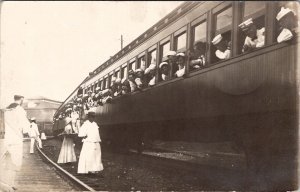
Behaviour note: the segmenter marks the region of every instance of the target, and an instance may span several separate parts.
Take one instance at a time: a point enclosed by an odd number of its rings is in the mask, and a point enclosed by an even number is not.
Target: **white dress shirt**
[[[265,37],[264,32],[265,34],[265,29],[264,27],[258,30],[257,31],[257,39],[252,40],[251,38],[247,36],[245,39],[244,45],[247,45],[249,47],[256,48],[263,47],[265,44]]]
[[[223,52],[219,50],[218,50],[215,52],[216,56],[220,59],[226,59],[230,58],[230,53],[232,52],[228,49],[227,49]]]

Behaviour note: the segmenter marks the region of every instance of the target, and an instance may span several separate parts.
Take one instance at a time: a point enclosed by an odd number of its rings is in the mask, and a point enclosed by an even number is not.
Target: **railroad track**
[[[55,157],[54,153],[51,153],[46,149],[52,145],[44,147],[43,151],[39,150],[44,157],[56,167],[60,170],[76,183],[78,180],[82,188],[87,191],[120,190],[136,190],[134,189],[143,190],[204,190],[221,189],[225,190],[234,189],[240,189],[243,182],[243,172],[232,169],[216,167],[201,164],[197,164],[187,161],[183,161],[144,154],[140,154],[132,152],[128,153],[113,153],[109,151],[103,151],[104,156],[103,161],[105,169],[104,172],[105,179],[96,176],[92,176],[77,174],[77,163],[69,164],[62,164],[58,165],[52,161]],[[176,179],[173,178],[169,180],[166,175],[170,176],[174,176],[180,175],[189,177],[186,181],[182,181],[182,183],[188,183],[189,187],[191,186],[194,188],[181,188],[181,186],[169,187],[169,186],[165,188],[165,185],[170,185],[170,183],[176,183]],[[151,183],[151,178],[145,175],[156,173],[162,173],[164,181],[160,185],[164,187],[159,188],[156,186],[145,186],[145,183]],[[119,164],[121,161],[122,167],[112,168],[117,165],[110,165],[114,163],[115,159],[120,159]],[[142,171],[145,176],[141,178],[137,178],[134,174]],[[132,168],[138,170],[133,173],[129,173]],[[135,188],[131,188],[132,183],[136,184]],[[195,179],[194,181],[190,182],[190,178]],[[128,177],[125,179],[122,180],[122,177]],[[131,181],[129,177],[134,177]],[[155,180],[153,184],[159,181]],[[235,184],[231,185],[232,181]],[[122,172],[121,174],[115,172]],[[121,177],[119,181],[119,176]],[[198,179],[200,184],[198,184]]]
[[[76,177],[64,168],[61,166],[60,166],[51,160],[41,149],[36,146],[36,148],[45,161],[46,161],[54,167],[59,171],[61,176],[67,178],[74,184],[80,188],[81,190],[88,191],[97,191],[91,187],[84,182],[82,180],[77,177]]]

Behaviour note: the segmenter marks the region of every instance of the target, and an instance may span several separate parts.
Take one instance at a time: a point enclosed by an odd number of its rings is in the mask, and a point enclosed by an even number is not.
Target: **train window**
[[[233,10],[232,12],[232,7],[229,7],[222,11],[218,13],[217,12],[216,19],[216,35],[222,33],[226,32],[231,30],[232,22],[233,17],[232,16]]]
[[[265,14],[266,3],[261,1],[245,1],[244,4],[244,19],[253,18],[261,16]]]
[[[157,54],[156,49],[155,49],[149,52],[148,53],[148,62],[149,64],[147,65],[153,64],[151,63],[156,64],[156,52]]]
[[[186,32],[185,32],[181,34],[176,37],[175,36],[175,41],[176,43],[175,42],[176,48],[176,50],[181,50],[186,48],[187,38]]]
[[[265,20],[266,4],[265,2],[255,1],[244,1],[246,2],[242,2],[243,6],[243,16],[242,20],[243,22],[239,25],[240,31],[239,36],[238,38],[242,41],[239,41],[238,48],[238,53],[243,53],[250,52],[265,45]]]
[[[102,90],[106,89],[107,87],[107,78],[108,77],[104,78],[103,82],[103,86]]]
[[[135,71],[136,69],[136,62],[134,61],[130,63],[129,66],[129,70],[131,70]]]
[[[192,46],[190,54],[190,64],[189,62],[190,67],[190,71],[191,71],[203,68],[206,66],[207,44],[206,36],[207,28],[207,24],[205,20],[201,22],[192,27]]]
[[[109,86],[112,86],[113,85],[113,81],[112,80],[114,76],[113,74],[110,74],[109,79]]]
[[[103,80],[100,80],[98,83],[98,87],[99,87],[101,91],[102,89],[102,84]]]
[[[115,71],[115,76],[116,78],[120,78],[120,70],[116,70],[118,71]]]
[[[206,43],[206,35],[207,29],[207,25],[206,21],[203,21],[203,22],[193,27],[193,42],[200,41],[205,41]]]
[[[220,60],[227,59],[231,56],[231,35],[233,15],[233,10],[231,6],[223,8],[215,14],[215,36],[212,43],[213,43],[212,50],[212,59],[211,57],[212,63]]]
[[[121,72],[121,79],[122,79],[126,78],[127,72],[127,66],[126,65],[122,67]]]
[[[170,43],[168,40],[168,42],[162,45],[161,46],[161,57],[160,61],[163,61],[167,59],[167,57],[166,57],[168,52],[170,51]]]
[[[276,22],[275,29],[276,29],[275,33],[276,41],[279,43],[293,39],[295,39],[296,34],[299,33],[299,18],[298,16],[300,8],[300,3],[297,1],[279,1],[276,8]],[[286,13],[287,14],[282,14],[282,13]],[[278,19],[280,20],[278,22],[277,18]]]
[[[145,56],[141,56],[143,57],[138,58],[137,65],[137,69],[141,68],[141,69],[145,70],[146,68]]]

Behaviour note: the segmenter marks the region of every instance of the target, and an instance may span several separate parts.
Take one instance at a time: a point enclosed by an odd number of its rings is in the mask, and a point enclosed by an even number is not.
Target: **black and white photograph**
[[[299,55],[300,1],[1,1],[0,6],[0,192],[128,191],[298,191],[300,183],[299,112],[300,80]]]

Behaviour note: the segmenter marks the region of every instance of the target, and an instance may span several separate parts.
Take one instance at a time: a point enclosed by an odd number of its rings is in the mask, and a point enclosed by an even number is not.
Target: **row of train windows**
[[[203,15],[191,22],[191,40],[190,49],[187,49],[188,41],[187,27],[186,26],[174,33],[173,48],[171,48],[171,36],[168,37],[162,40],[159,45],[159,54],[157,54],[157,49],[156,45],[147,50],[147,57],[145,55],[130,60],[128,66],[126,63],[97,82],[86,89],[94,91],[97,86],[102,90],[111,86],[112,82],[111,80],[113,76],[122,79],[127,78],[129,70],[143,69],[144,70],[152,63],[158,66],[162,62],[168,60],[167,53],[171,50],[184,53],[187,57],[194,50],[193,45],[197,42],[201,42],[203,55],[206,61],[210,56],[210,63],[214,63],[219,61],[215,54],[216,48],[210,44],[213,37],[219,34],[229,42],[232,40],[233,18],[233,4],[230,2],[225,2],[216,7],[213,11],[213,18],[214,20],[213,25],[214,30],[208,29],[207,14]],[[256,25],[257,29],[263,29],[266,25],[266,15],[267,3],[273,3],[275,2],[252,1],[239,2],[239,14],[241,15],[240,20],[241,22],[251,18]],[[281,7],[291,8],[296,14],[297,12],[298,2],[278,2],[276,8],[276,15]],[[238,42],[233,46],[237,46],[237,54],[242,54],[243,47],[246,36],[243,32],[238,32]],[[279,33],[278,23],[276,23],[277,30],[273,32],[276,37]],[[208,31],[213,31],[210,38],[208,41]],[[175,68],[169,72],[174,74]],[[233,44],[230,44],[230,48],[232,49]],[[190,68],[190,72],[195,69]],[[210,45],[210,51],[208,50]],[[186,64],[188,64],[188,58]],[[157,57],[159,58],[157,62]]]

